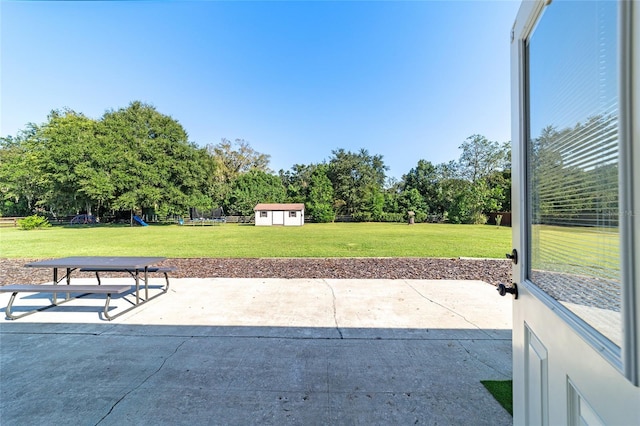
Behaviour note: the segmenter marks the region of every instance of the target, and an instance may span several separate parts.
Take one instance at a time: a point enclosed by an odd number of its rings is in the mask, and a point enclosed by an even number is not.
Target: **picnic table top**
[[[38,268],[103,268],[126,269],[143,269],[148,266],[156,264],[166,259],[165,257],[141,257],[119,256],[108,257],[104,256],[75,256],[73,257],[68,257],[31,262],[24,265],[25,267]]]

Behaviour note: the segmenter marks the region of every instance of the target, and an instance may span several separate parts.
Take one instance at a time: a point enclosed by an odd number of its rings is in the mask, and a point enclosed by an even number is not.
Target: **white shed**
[[[275,225],[288,226],[302,226],[304,223],[304,203],[263,203],[257,204],[254,208],[255,216],[255,226],[271,226]]]

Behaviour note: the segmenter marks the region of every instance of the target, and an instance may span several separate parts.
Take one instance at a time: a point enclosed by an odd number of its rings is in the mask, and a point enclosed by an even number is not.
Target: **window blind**
[[[621,300],[618,184],[618,115],[617,4],[613,2],[580,2],[558,1],[551,4],[545,12],[545,18],[530,37],[528,45],[529,85],[528,191],[530,247],[529,277],[534,284],[579,316],[620,347],[622,334],[620,311]]]

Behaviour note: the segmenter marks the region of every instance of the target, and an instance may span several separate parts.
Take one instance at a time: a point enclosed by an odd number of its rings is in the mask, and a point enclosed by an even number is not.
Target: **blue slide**
[[[133,219],[141,225],[144,226],[148,226],[148,224],[142,220],[139,216],[135,215],[134,214]]]

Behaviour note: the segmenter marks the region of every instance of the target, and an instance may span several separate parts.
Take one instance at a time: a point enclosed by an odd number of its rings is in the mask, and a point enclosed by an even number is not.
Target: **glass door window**
[[[529,115],[527,148],[528,164],[527,177],[529,212],[529,278],[535,285],[618,347],[622,346],[620,237],[619,216],[619,117],[618,2],[595,2],[554,1],[534,30],[527,45]]]

